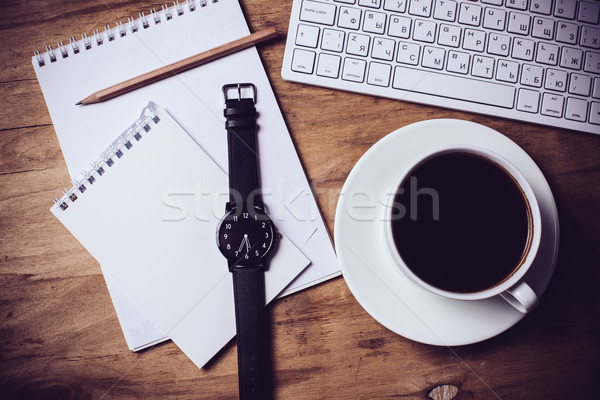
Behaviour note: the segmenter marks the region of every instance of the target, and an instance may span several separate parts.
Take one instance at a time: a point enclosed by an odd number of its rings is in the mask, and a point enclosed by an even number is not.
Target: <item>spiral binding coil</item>
[[[79,198],[89,187],[95,183],[97,179],[106,173],[108,169],[113,167],[118,160],[134,147],[134,143],[143,139],[143,137],[151,131],[153,127],[159,123],[160,119],[156,111],[158,107],[155,103],[149,102],[147,106],[142,110],[140,117],[115,140],[101,155],[97,161],[91,164],[91,169],[86,172],[82,172],[83,177],[80,181],[73,180],[71,189],[67,190],[66,188],[62,190],[63,196],[60,198],[55,198],[54,202],[61,210],[65,210]]]
[[[115,24],[115,28],[111,28],[110,25],[105,25],[104,30],[96,29],[93,30],[93,39],[91,40],[86,33],[81,34],[81,40],[76,40],[74,35],[69,40],[70,49],[61,41],[57,42],[56,51],[51,45],[46,46],[46,50],[43,54],[36,50],[34,53],[34,57],[37,61],[39,67],[45,66],[48,62],[53,63],[57,61],[59,54],[63,59],[68,58],[70,54],[79,54],[82,48],[89,51],[94,45],[100,46],[107,42],[113,41],[118,37],[123,37],[127,36],[128,32],[134,33],[140,29],[148,29],[152,24],[156,25],[160,24],[163,20],[168,21],[173,19],[173,15],[182,16],[188,10],[193,13],[197,8],[197,4],[201,7],[206,7],[208,2],[216,3],[220,0],[188,0],[180,4],[180,1],[174,1],[172,6],[163,5],[161,10],[152,9],[149,16],[141,12],[137,19],[129,17],[125,26],[120,20]]]

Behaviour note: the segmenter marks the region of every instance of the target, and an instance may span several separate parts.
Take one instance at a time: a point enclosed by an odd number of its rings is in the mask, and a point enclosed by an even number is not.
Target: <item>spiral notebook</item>
[[[151,102],[143,111],[139,119],[114,140],[94,165],[50,210],[58,218],[102,266],[104,273],[120,286],[158,326],[200,368],[236,335],[232,276],[215,242],[215,232],[229,194],[228,177],[163,109]],[[266,303],[270,301],[308,265],[310,261],[283,235],[265,276]]]
[[[89,167],[89,161],[96,159],[114,139],[110,132],[122,131],[151,99],[167,109],[177,122],[223,171],[227,170],[227,146],[222,114],[223,102],[221,87],[225,84],[237,82],[252,82],[257,86],[260,133],[258,137],[262,185],[266,192],[265,201],[278,228],[312,263],[283,293],[288,294],[339,275],[339,266],[332,243],[256,49],[249,48],[105,102],[81,107],[74,104],[94,92],[168,64],[248,35],[249,31],[240,6],[236,0],[190,0],[141,15],[122,24],[95,31],[93,35],[71,38],[34,55],[32,61],[72,179],[77,181]],[[124,329],[125,336],[132,330],[142,335],[129,335],[130,348],[140,348],[161,339],[160,334],[153,330],[150,321],[135,310],[135,305],[117,285],[112,285],[108,276],[107,283]]]

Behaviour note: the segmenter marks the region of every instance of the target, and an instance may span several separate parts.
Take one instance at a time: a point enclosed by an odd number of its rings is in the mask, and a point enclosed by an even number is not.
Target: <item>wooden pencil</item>
[[[75,104],[78,105],[86,105],[101,102],[115,97],[179,73],[225,56],[273,38],[277,36],[277,30],[273,27],[269,27],[244,37],[176,62],[120,83],[114,85],[96,92]]]

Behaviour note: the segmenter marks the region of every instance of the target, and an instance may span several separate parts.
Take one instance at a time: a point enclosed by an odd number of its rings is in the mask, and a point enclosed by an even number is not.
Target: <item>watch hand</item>
[[[247,235],[244,235],[244,237],[242,241],[238,250],[238,253],[241,253],[242,249],[243,248],[245,243],[246,243]]]
[[[247,234],[244,234],[244,237],[238,250],[238,253],[241,253],[243,247],[246,245],[246,253],[249,253],[251,245],[250,244]]]

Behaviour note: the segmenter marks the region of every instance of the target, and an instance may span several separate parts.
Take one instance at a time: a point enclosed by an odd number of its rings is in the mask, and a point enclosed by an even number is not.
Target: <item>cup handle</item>
[[[516,309],[523,313],[527,313],[533,310],[538,303],[538,298],[536,294],[526,282],[522,281],[501,293],[500,296]]]

